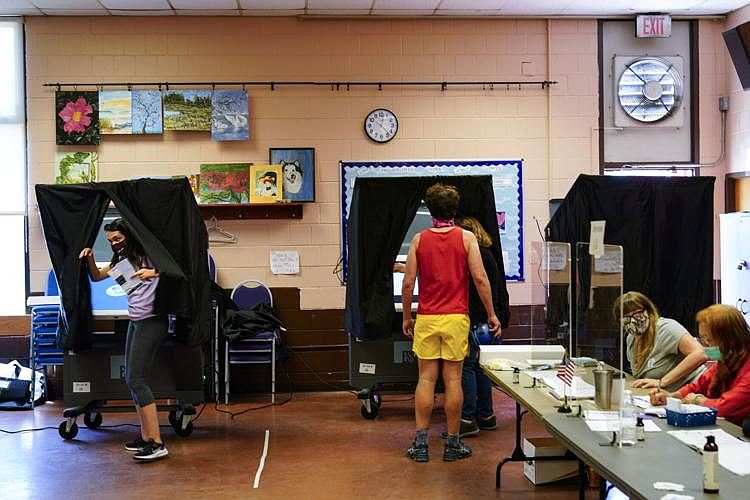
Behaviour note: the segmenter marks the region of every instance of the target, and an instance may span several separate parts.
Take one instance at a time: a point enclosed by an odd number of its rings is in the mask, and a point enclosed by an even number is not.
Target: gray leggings
[[[168,336],[168,323],[166,318],[162,316],[158,316],[136,321],[130,320],[127,332],[125,359],[125,380],[135,404],[141,407],[154,403],[154,397],[152,391],[147,382],[153,364],[160,344]]]

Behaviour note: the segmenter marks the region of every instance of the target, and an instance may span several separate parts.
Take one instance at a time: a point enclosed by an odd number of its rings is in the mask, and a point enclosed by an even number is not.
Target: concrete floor
[[[440,396],[436,405],[430,437],[431,462],[416,464],[404,457],[404,451],[413,438],[413,402],[408,395],[386,395],[377,420],[362,419],[358,401],[349,392],[299,393],[286,405],[249,412],[235,418],[215,411],[213,403],[206,406],[189,437],[179,438],[169,426],[162,428],[170,457],[153,463],[136,463],[122,445],[137,434],[135,413],[105,413],[102,427],[96,430],[87,429],[79,418],[80,430],[75,440],[65,441],[58,436],[57,426],[62,420],[63,402],[46,403],[33,411],[0,411],[0,429],[6,431],[53,426],[44,430],[11,434],[0,432],[0,498],[48,499],[89,498],[172,498],[183,495],[198,498],[346,499],[361,498],[394,499],[410,498],[463,499],[501,498],[516,499],[559,499],[578,498],[576,481],[534,487],[523,475],[521,463],[512,463],[504,467],[502,490],[495,490],[494,474],[497,461],[511,453],[514,443],[514,403],[498,391],[494,395],[498,429],[465,439],[475,452],[473,458],[448,464],[441,460],[443,441],[439,436],[444,420]],[[267,428],[270,432],[268,453],[258,488],[253,488]],[[543,426],[532,416],[525,416],[524,431],[527,436],[546,436]],[[268,396],[258,396],[228,407],[234,412],[268,402]],[[589,488],[586,498],[596,498],[596,489]],[[159,416],[166,425],[166,413]]]

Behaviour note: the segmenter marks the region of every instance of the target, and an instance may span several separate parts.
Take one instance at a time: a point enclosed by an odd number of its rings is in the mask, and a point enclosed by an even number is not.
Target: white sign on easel
[[[279,274],[299,274],[299,252],[296,250],[270,250],[270,262],[271,272],[276,275]]]

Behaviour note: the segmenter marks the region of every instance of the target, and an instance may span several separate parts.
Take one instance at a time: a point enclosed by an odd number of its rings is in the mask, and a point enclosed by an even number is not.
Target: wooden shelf
[[[214,217],[217,219],[302,219],[303,213],[302,203],[291,203],[253,204],[200,204],[198,205],[204,219]]]

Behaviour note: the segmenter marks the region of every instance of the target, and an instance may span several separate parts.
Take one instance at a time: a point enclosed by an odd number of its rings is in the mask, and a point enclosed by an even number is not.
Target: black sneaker
[[[406,456],[411,459],[417,462],[429,462],[429,456],[428,445],[426,444],[417,445],[416,440],[406,451]]]
[[[493,430],[497,429],[496,417],[493,415],[490,417],[485,419],[480,417],[477,421],[478,428],[481,430]]]
[[[134,459],[148,461],[154,460],[168,456],[168,451],[164,443],[157,443],[151,438],[138,453],[133,456]]]
[[[446,443],[444,450],[443,457],[443,461],[453,461],[460,460],[466,458],[471,457],[472,453],[472,449],[459,441],[457,445],[451,445],[450,443]]]
[[[473,419],[469,421],[462,419],[460,421],[459,438],[474,436],[480,433],[480,428],[477,424],[477,422]],[[443,431],[440,438],[447,439],[448,435],[448,431]]]
[[[125,449],[128,451],[132,451],[137,452],[142,450],[147,443],[140,435],[135,440],[125,443]]]

